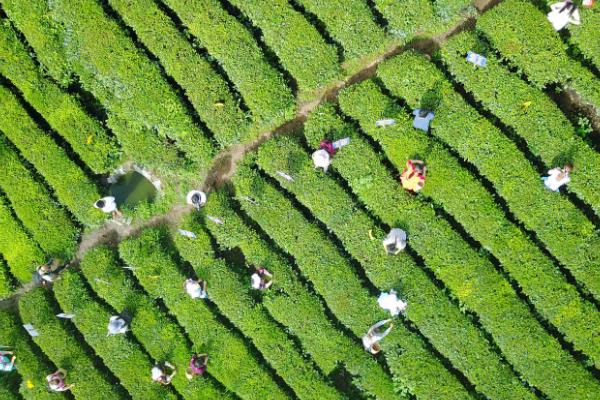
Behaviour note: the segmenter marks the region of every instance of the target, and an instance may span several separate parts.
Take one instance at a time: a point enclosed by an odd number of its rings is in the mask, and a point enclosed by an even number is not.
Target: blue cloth
[[[428,132],[429,128],[429,124],[432,119],[434,118],[434,114],[432,112],[428,112],[426,116],[424,117],[418,116],[421,111],[420,109],[417,109],[412,112],[415,117],[413,121],[413,127],[417,129],[419,129],[425,132]]]
[[[486,57],[483,56],[473,52],[469,51],[466,56],[466,60],[472,63],[477,66],[481,67],[485,67],[487,65],[487,61]]]

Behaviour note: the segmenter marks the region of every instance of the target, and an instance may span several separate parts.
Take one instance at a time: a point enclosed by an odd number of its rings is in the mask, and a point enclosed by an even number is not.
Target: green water
[[[142,202],[154,200],[157,191],[150,181],[138,172],[133,171],[121,176],[115,184],[111,185],[110,190],[111,195],[115,197],[117,203],[119,208],[129,208]]]

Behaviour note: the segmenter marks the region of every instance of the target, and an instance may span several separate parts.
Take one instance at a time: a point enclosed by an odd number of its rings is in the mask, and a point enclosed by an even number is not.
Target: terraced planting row
[[[374,82],[365,82],[350,89],[339,98],[342,110],[358,122],[363,132],[382,146],[386,156],[398,171],[402,170],[406,161],[416,154],[425,156],[428,166],[433,173],[429,176],[425,188],[421,191],[423,198],[427,198],[450,214],[483,248],[494,255],[540,313],[582,351],[588,355],[597,366],[599,344],[592,333],[599,322],[595,306],[582,299],[576,288],[568,283],[557,266],[516,226],[507,221],[503,211],[484,187],[439,144],[434,142],[421,132],[414,129],[404,110],[383,94]],[[372,121],[383,116],[396,118],[397,125],[384,130],[376,128]],[[462,182],[459,186],[450,182]]]
[[[525,0],[507,0],[484,15],[477,21],[477,28],[509,64],[516,67],[525,74],[532,83],[541,88],[554,84],[566,89],[570,89],[577,93],[584,102],[591,104],[600,116],[600,87],[596,76],[580,64],[569,57],[566,51],[566,45],[548,22],[545,15],[535,7],[532,3]],[[587,21],[588,26],[593,29],[593,21]]]
[[[535,232],[550,251],[569,268],[574,277],[598,299],[600,292],[600,270],[595,266],[600,265],[600,241],[594,225],[583,212],[565,198],[544,188],[539,174],[511,140],[464,101],[453,89],[436,67],[422,56],[411,53],[406,53],[381,66],[377,74],[393,94],[403,99],[413,108],[418,108],[422,97],[427,91],[433,91],[441,98],[432,127],[431,133],[445,143],[476,168],[480,174],[490,181],[499,195],[505,199],[510,210],[530,229]],[[406,70],[401,80],[395,71]]]
[[[394,2],[390,1],[236,0],[31,0],[0,0],[0,248],[0,344],[17,352],[17,370],[0,374],[0,398],[14,399],[74,398],[79,399],[476,399],[596,399],[600,389],[597,374],[600,367],[600,263],[598,155],[578,134],[549,93],[556,88],[576,92],[587,105],[599,106],[597,63],[588,23],[561,36],[555,33],[538,7],[523,0],[507,0],[480,17],[487,4],[458,0]],[[107,220],[92,204],[107,193],[106,176],[130,161],[151,171],[164,184],[156,200],[123,210],[137,222],[155,217],[140,229],[108,224],[103,232],[93,232]],[[210,181],[220,181],[233,154],[214,164],[216,151],[245,143],[295,117],[296,107],[308,105],[307,122],[266,141],[243,159],[230,183],[221,188],[206,187],[209,202],[199,211],[182,208],[188,189],[201,187],[212,166]],[[478,18],[475,30],[452,35],[431,58],[410,50],[379,64],[375,78],[360,82],[373,71],[364,70],[338,94],[328,87],[400,45],[441,34],[471,18]],[[380,293],[395,289],[408,304],[375,356],[364,350],[361,338],[373,324],[390,316],[376,304]],[[417,195],[404,191],[397,179],[408,159],[423,158],[429,171],[424,189]],[[46,289],[28,285],[36,268],[52,257],[68,260],[79,259]],[[334,156],[328,172],[315,170],[309,154],[325,140],[346,138],[351,142]],[[560,194],[545,189],[539,175],[567,160],[575,164],[571,181]],[[387,255],[380,242],[394,226],[408,231],[408,249],[396,256]],[[413,129],[410,118],[428,96],[437,99],[429,133]],[[45,376],[65,367],[71,393],[54,395],[45,388]],[[151,380],[151,366],[166,360],[178,368],[171,385],[161,385]],[[184,374],[194,353],[209,353],[207,373],[190,380]],[[127,334],[107,336],[108,318],[123,312],[133,316]],[[274,285],[264,292],[252,289],[249,276],[261,266],[274,274]],[[182,285],[190,277],[208,281],[208,299],[191,299]],[[487,68],[476,69],[464,59],[468,50],[488,56]],[[337,96],[335,103],[310,103],[322,92]],[[380,129],[374,122],[392,117],[396,124]],[[30,337],[21,325],[32,324],[40,336]],[[25,294],[4,301],[23,285]],[[597,9],[582,14],[592,22]],[[76,250],[81,239],[86,253]]]

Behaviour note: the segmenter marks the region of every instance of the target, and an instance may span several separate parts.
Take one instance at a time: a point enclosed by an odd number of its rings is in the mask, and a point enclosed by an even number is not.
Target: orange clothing
[[[404,188],[410,191],[417,192],[421,190],[424,187],[425,177],[422,173],[417,170],[410,159],[407,163],[407,167],[402,173],[400,177],[401,182],[403,187]]]

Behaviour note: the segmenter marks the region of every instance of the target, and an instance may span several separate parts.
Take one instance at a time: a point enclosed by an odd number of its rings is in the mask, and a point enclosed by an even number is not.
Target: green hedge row
[[[206,375],[202,378],[198,377],[189,382],[183,371],[188,367],[191,355],[201,350],[189,345],[182,328],[172,321],[169,316],[158,307],[154,300],[143,291],[138,289],[134,279],[122,268],[117,256],[116,251],[107,247],[98,247],[87,252],[80,265],[81,270],[96,294],[118,311],[127,310],[134,316],[130,327],[132,333],[154,359],[160,361],[167,361],[176,366],[178,372],[173,379],[172,383],[175,388],[184,398],[200,400],[211,399],[224,399],[232,400],[233,396],[223,392],[213,378],[209,378],[210,372],[210,364]]]
[[[241,200],[240,204],[247,214],[262,227],[284,251],[292,256],[303,273],[313,284],[315,289],[324,299],[331,310],[338,319],[358,337],[362,337],[373,323],[390,317],[377,306],[376,298],[364,287],[363,283],[343,254],[338,249],[317,227],[309,222],[291,203],[286,197],[252,170],[247,161],[238,171],[234,179],[237,197],[247,196],[255,200],[258,205]],[[401,321],[397,321],[393,331],[381,343],[388,364],[394,376],[398,391],[410,393],[416,396],[429,398],[460,399],[470,398],[469,394],[458,381],[426,347],[421,338],[407,329]]]
[[[43,253],[38,246],[28,235],[19,221],[14,218],[9,205],[4,198],[0,198],[0,230],[3,234],[0,237],[0,253],[7,263],[13,276],[21,283],[29,282],[32,278],[33,273],[37,267],[45,263],[46,261]]]
[[[343,47],[344,61],[343,67],[350,70],[352,64],[360,65],[360,60],[372,55],[383,53],[390,42],[390,38],[386,36],[383,29],[377,25],[371,11],[364,0],[295,0],[309,12],[313,14],[323,22],[332,38]]]
[[[242,277],[223,261],[215,258],[209,237],[195,215],[192,214],[184,219],[179,227],[196,233],[197,237],[192,240],[175,232],[173,239],[178,251],[184,259],[190,263],[198,276],[208,282],[209,299],[219,308],[220,313],[230,320],[257,348],[272,367],[286,382],[300,399],[339,399],[343,398],[321,375],[310,360],[305,359],[286,332],[269,316],[265,308],[253,298],[255,290],[251,288],[249,282],[250,270]]]
[[[150,373],[154,363],[136,341],[132,340],[128,335],[119,335],[107,336],[107,327],[109,318],[122,310],[115,312],[94,299],[85,285],[84,279],[76,272],[72,270],[61,273],[61,279],[56,282],[53,288],[58,302],[65,313],[76,315],[71,320],[84,337],[86,341],[114,374],[133,399],[174,399],[178,397],[170,392],[168,387],[153,382]]]
[[[51,198],[50,194],[43,185],[38,182],[21,162],[18,155],[6,144],[6,139],[0,136],[0,162],[3,171],[0,175],[0,188],[6,195],[16,215],[31,234],[33,238],[48,255],[60,257],[67,259],[73,254],[79,234],[78,229],[74,226],[65,210]]]
[[[0,299],[8,298],[9,296],[13,294],[15,288],[10,274],[8,265],[4,261],[0,259]]]
[[[14,94],[7,88],[0,86],[0,129],[6,136],[19,150],[22,156],[31,163],[49,184],[59,201],[67,207],[79,221],[88,226],[99,226],[106,218],[105,214],[93,207],[94,202],[102,197],[96,186],[77,165],[69,157],[66,153],[47,133],[42,130],[19,103]]]
[[[3,374],[0,378],[0,396],[2,399],[13,400],[17,400],[21,399],[14,388],[15,384],[10,375]]]
[[[235,84],[258,123],[262,124],[277,125],[293,117],[295,104],[291,91],[286,85],[282,76],[272,67],[268,63],[251,33],[234,17],[228,14],[221,6],[218,0],[165,0],[166,4],[174,10],[192,35],[196,37],[200,45],[206,48],[211,56],[219,62],[231,80]]]
[[[65,92],[56,84],[43,75],[26,48],[17,37],[8,20],[1,18],[0,23],[0,73],[9,79],[19,90],[27,102],[32,105],[59,134],[71,145],[73,149],[90,168],[94,172],[99,174],[107,172],[114,167],[119,157],[119,149],[113,138],[109,136],[100,123],[86,113],[79,102],[73,97]]]
[[[375,6],[381,13],[388,23],[387,29],[389,34],[404,41],[408,41],[416,36],[434,36],[446,31],[466,17],[472,16],[476,14],[476,10],[471,4],[471,0],[444,0],[432,2],[424,0],[410,0],[404,1],[400,4],[394,0],[373,0]]]
[[[462,225],[468,233],[499,260],[542,316],[552,323],[576,348],[591,357],[595,365],[600,365],[600,337],[594,336],[595,327],[600,326],[600,316],[593,305],[581,298],[575,287],[569,284],[550,259],[545,256],[516,226],[507,221],[503,211],[495,204],[495,200],[479,182],[450,154],[440,145],[430,140],[427,135],[415,129],[403,110],[381,92],[373,82],[367,81],[344,92],[339,99],[342,110],[360,123],[362,130],[382,145],[386,155],[400,172],[405,168],[406,160],[421,154],[430,172],[424,188],[420,193],[426,198],[440,205]],[[382,130],[375,127],[373,120],[392,117],[396,119],[397,125]]]
[[[316,296],[300,281],[294,272],[293,267],[251,228],[243,222],[241,218],[232,208],[229,195],[223,191],[211,193],[210,201],[204,206],[204,213],[215,216],[225,221],[223,225],[208,223],[211,234],[215,237],[220,247],[226,250],[237,250],[241,251],[247,264],[255,266],[263,266],[273,273],[277,281],[276,291],[269,291],[267,295],[262,297],[262,303],[273,317],[299,339],[304,349],[326,375],[331,375],[341,364],[352,377],[352,383],[362,391],[379,399],[396,399],[391,379],[376,361],[362,349],[362,346],[345,335],[333,325],[325,313],[324,308]]]
[[[223,78],[214,71],[208,61],[204,59],[177,28],[173,21],[151,0],[109,0],[110,5],[120,14],[123,19],[136,33],[138,37],[160,61],[166,72],[176,80],[181,87],[199,115],[213,133],[217,141],[223,146],[238,143],[245,133],[246,117],[240,109],[238,102],[233,96]]]
[[[598,27],[600,27],[600,11],[597,5],[591,9],[583,7],[580,10],[582,24],[578,26],[573,24],[569,24],[568,28],[570,35],[569,42],[577,48],[583,55],[586,58],[594,64],[596,68],[600,70],[600,41],[597,40]]]
[[[50,393],[45,386],[47,375],[55,371],[56,367],[52,365],[45,357],[41,356],[35,346],[27,336],[28,335],[15,316],[4,311],[0,313],[0,337],[2,337],[2,345],[7,346],[14,352],[17,357],[16,364],[16,378],[20,379],[19,392],[24,399],[29,400],[40,400],[65,399],[64,393]],[[0,392],[0,398],[5,399],[2,395]]]
[[[597,189],[597,177],[600,173],[600,155],[578,137],[569,121],[551,99],[541,91],[527,84],[506,69],[493,54],[489,52],[484,43],[478,40],[473,34],[465,32],[450,39],[441,50],[442,59],[450,72],[465,88],[478,101],[527,142],[529,149],[542,160],[548,169],[558,166],[558,160],[567,156],[572,159],[574,169],[567,189],[575,193],[584,201],[591,205],[595,212],[600,216],[600,193]],[[473,69],[473,65],[464,60],[468,50],[487,54],[488,64],[486,68]],[[527,102],[532,102],[526,111],[522,105]]]
[[[332,166],[345,180],[355,194],[372,212],[388,225],[401,227],[407,231],[411,246],[418,253],[440,281],[444,283],[454,297],[461,302],[461,306],[477,315],[483,328],[489,332],[507,360],[524,379],[550,397],[559,399],[568,398],[593,399],[598,390],[598,382],[579,364],[545,331],[515,294],[512,288],[495,269],[487,259],[473,250],[445,220],[438,217],[430,205],[423,204],[407,193],[382,165],[380,155],[365,146],[356,152],[351,145],[336,155]],[[325,132],[336,138],[348,136],[352,128],[336,115],[331,106],[325,105],[310,116],[304,131],[312,149],[317,147]]]
[[[166,171],[179,170],[188,165],[178,156],[177,149],[166,139],[173,140],[201,167],[207,166],[212,154],[212,148],[200,130],[196,127],[173,90],[160,75],[159,68],[148,59],[121,30],[116,22],[107,17],[99,4],[91,0],[60,0],[49,3],[43,0],[33,0],[26,3],[16,0],[5,0],[2,6],[18,29],[22,32],[35,51],[38,59],[55,79],[67,86],[75,77],[88,92],[92,93],[108,112],[109,116],[107,123],[116,135],[124,151],[129,157],[146,166],[161,168]]]
[[[314,90],[329,83],[335,79],[342,76],[337,53],[334,47],[326,43],[319,33],[300,13],[296,12],[286,0],[231,0],[231,4],[237,7],[254,25],[260,29],[264,42],[274,51],[282,65],[293,77],[298,84],[300,99],[306,98],[310,99]]]
[[[72,330],[66,328],[67,323],[56,317],[56,312],[51,299],[51,295],[43,289],[34,289],[20,298],[19,303],[19,308],[22,324],[31,323],[40,335],[32,339],[58,368],[63,368],[68,371],[67,383],[76,385],[70,390],[76,399],[87,400],[125,399],[129,397],[121,386],[115,381],[113,377],[98,369],[99,361],[89,354],[88,349],[81,344],[73,334]],[[34,382],[39,385],[46,385],[45,376],[43,382]],[[49,370],[47,375],[55,371]]]
[[[260,365],[242,339],[219,321],[203,300],[192,300],[183,289],[183,283],[187,277],[180,271],[169,243],[164,243],[168,239],[165,232],[159,229],[147,229],[137,239],[129,239],[121,243],[119,250],[122,259],[129,265],[140,282],[151,295],[162,299],[184,329],[198,350],[210,355],[210,373],[220,381],[224,386],[244,399],[286,399],[287,395],[281,390],[263,366]]]
[[[492,183],[498,194],[506,200],[509,208],[526,227],[536,232],[538,237],[555,256],[569,268],[575,278],[600,300],[600,236],[595,231],[595,227],[579,209],[564,197],[545,188],[539,174],[512,141],[490,122],[464,101],[434,65],[422,56],[412,53],[406,53],[383,64],[377,74],[392,93],[404,99],[411,108],[418,108],[423,96],[430,91],[434,91],[440,100],[433,120],[431,133],[457,151],[463,159],[472,164]],[[397,74],[398,70],[403,71],[402,75]]]
[[[502,363],[482,335],[430,280],[420,267],[406,253],[393,257],[386,254],[381,243],[387,233],[377,227],[377,223],[355,204],[342,187],[330,178],[314,169],[310,156],[293,140],[286,137],[263,144],[259,150],[258,163],[268,174],[277,179],[276,171],[284,170],[295,178],[293,182],[278,178],[281,185],[289,191],[301,202],[339,238],[350,255],[360,262],[370,281],[382,291],[396,288],[409,304],[405,314],[444,356],[473,383],[476,389],[489,398],[507,398],[518,395],[524,399],[532,395],[522,385],[506,364]],[[352,152],[370,146],[354,133],[351,137]],[[357,95],[356,104],[363,105],[366,98],[360,99]],[[375,240],[368,240],[370,230]]]
[[[592,104],[600,116],[600,86],[596,77],[588,70],[575,61],[569,58],[566,51],[567,45],[563,42],[547,20],[546,16],[527,0],[507,0],[498,5],[478,19],[477,30],[482,32],[492,45],[500,51],[502,57],[527,75],[531,82],[540,88],[544,87],[552,83],[556,83],[566,88],[572,89],[580,95],[583,101]]]

